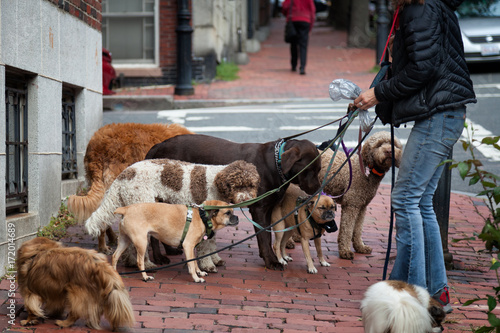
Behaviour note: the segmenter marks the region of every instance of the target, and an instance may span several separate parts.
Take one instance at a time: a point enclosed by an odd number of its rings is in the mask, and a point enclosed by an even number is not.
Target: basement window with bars
[[[6,213],[9,215],[20,213],[24,213],[28,211],[28,103],[27,78],[23,75],[6,71],[5,91],[6,117],[6,173],[5,177],[6,195]]]
[[[73,179],[77,179],[77,162],[76,139],[76,130],[75,107],[75,94],[73,89],[69,88],[63,88],[62,105],[62,180]]]

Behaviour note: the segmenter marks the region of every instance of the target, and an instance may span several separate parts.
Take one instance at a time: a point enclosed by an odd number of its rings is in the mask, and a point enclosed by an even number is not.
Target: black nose
[[[232,215],[229,220],[229,224],[232,225],[237,225],[239,223],[239,219],[238,216],[234,215]]]
[[[334,219],[335,218],[335,214],[334,211],[330,210],[327,210],[329,211],[325,211],[322,215],[321,218],[326,221],[329,221]]]

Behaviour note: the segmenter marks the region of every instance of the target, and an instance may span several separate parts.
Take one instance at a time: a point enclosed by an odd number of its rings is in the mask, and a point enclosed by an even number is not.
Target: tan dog
[[[64,247],[61,243],[53,241],[43,237],[38,237],[24,243],[18,250],[17,261],[19,291],[24,300],[24,305],[28,313],[28,318],[21,321],[21,325],[38,325],[38,318],[44,318],[48,315],[58,317],[68,310],[67,319],[54,322],[60,327],[69,327],[80,318],[85,319],[87,326],[93,329],[99,329],[102,314],[110,323],[113,330],[123,327],[132,327],[135,321],[132,307],[127,290],[121,278],[108,262],[106,256],[95,251],[74,247]]]
[[[325,230],[329,232],[336,231],[337,228],[333,220],[335,215],[335,203],[332,198],[324,195],[320,196],[316,195],[309,202],[298,209],[296,217],[292,214],[279,223],[274,226],[272,230],[277,231],[292,227],[301,224],[295,229],[283,232],[276,232],[273,248],[279,260],[283,265],[287,265],[287,262],[293,259],[286,254],[286,244],[291,235],[296,232],[300,235],[300,239],[304,255],[307,262],[307,269],[309,273],[314,274],[318,272],[314,265],[309,248],[309,240],[314,239],[316,250],[321,266],[331,266],[324,258],[321,247],[321,237]],[[305,199],[308,195],[294,184],[291,184],[285,194],[283,201],[273,209],[272,218],[273,223],[285,216],[294,210],[297,205],[298,200]],[[307,220],[310,214],[312,219]]]
[[[141,203],[115,209],[115,214],[124,215],[119,227],[120,233],[117,249],[112,257],[112,265],[115,269],[119,258],[132,242],[137,250],[137,264],[140,270],[144,270],[144,255],[147,249],[149,234],[165,244],[172,246],[182,245],[187,261],[195,258],[194,249],[197,244],[201,242],[205,235],[209,237],[215,231],[228,226],[234,226],[238,224],[238,217],[233,214],[233,209],[225,208],[207,211],[205,221],[200,216],[200,209],[192,207],[192,212],[188,211],[188,206],[160,203]],[[188,269],[195,282],[206,282],[198,276],[207,276],[206,272],[200,270],[196,259],[188,262]],[[211,199],[203,204],[210,206],[228,206],[226,202]],[[143,281],[155,279],[142,272]],[[192,215],[192,220],[189,225],[186,225],[188,213]],[[207,230],[206,218],[212,225],[211,230]]]
[[[68,198],[68,210],[73,213],[79,222],[86,221],[99,206],[104,196],[105,192],[111,185],[117,176],[126,168],[136,162],[144,160],[146,154],[152,146],[166,139],[179,135],[193,133],[179,124],[161,124],[113,123],[102,127],[94,133],[87,146],[84,160],[85,176],[89,188],[87,194],[83,196],[73,195]],[[111,254],[111,249],[105,244],[105,236],[103,232],[98,239],[98,251],[107,254]],[[107,228],[106,233],[111,243],[116,242],[116,236],[111,228]]]

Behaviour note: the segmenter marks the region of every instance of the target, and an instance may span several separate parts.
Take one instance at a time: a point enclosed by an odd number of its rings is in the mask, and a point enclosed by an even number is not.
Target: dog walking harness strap
[[[204,224],[206,229],[206,234],[208,239],[211,239],[215,234],[213,230],[213,225],[211,220],[207,218],[206,213],[206,211],[202,208],[200,206],[199,211],[199,213],[200,217]]]
[[[211,221],[207,218],[205,210],[200,207],[199,210],[200,217],[204,224],[206,229],[206,233],[209,240],[210,239],[214,236],[213,225]],[[192,221],[192,216],[193,212],[191,206],[187,206],[188,211],[187,209],[186,221],[185,225],[179,246],[181,248],[189,229],[189,227]]]
[[[313,230],[313,234],[314,236],[309,240],[313,240],[322,236],[321,229],[323,228],[316,223],[311,214],[307,208],[305,208],[305,211],[308,217],[308,220]],[[295,222],[297,231],[298,231],[299,235],[301,235],[300,227],[298,219],[298,209],[296,209],[294,213]],[[296,207],[297,207],[306,200],[302,198],[298,197],[296,201]],[[318,234],[316,234],[316,231],[318,231]]]
[[[191,206],[187,206],[187,210],[186,221],[185,225],[181,239],[179,246],[181,248],[184,241],[189,228],[190,224],[192,220],[192,214],[193,214]]]

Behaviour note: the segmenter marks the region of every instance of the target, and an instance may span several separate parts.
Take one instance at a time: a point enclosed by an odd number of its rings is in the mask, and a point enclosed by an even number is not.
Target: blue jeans
[[[396,237],[397,253],[394,265],[390,276],[390,280],[400,280],[426,288],[432,296],[447,285],[447,279],[439,227],[433,207],[433,196],[444,167],[438,165],[448,157],[451,150],[463,131],[465,119],[465,107],[456,110],[439,112],[424,120],[416,121],[408,139],[401,161],[397,179],[392,194],[392,205],[394,210],[396,222]]]

